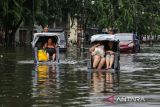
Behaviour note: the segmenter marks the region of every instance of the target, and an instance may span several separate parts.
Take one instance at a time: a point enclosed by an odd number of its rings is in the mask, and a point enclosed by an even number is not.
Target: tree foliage
[[[14,36],[17,29],[22,22],[23,22],[27,25],[32,26],[35,24],[41,25],[43,26],[47,25],[51,25],[55,22],[62,22],[67,23],[69,14],[72,21],[76,17],[79,21],[87,26],[96,26],[101,28],[106,27],[113,27],[117,29],[121,32],[137,32],[140,34],[151,34],[149,33],[159,34],[160,32],[160,0],[150,0],[152,1],[146,0],[1,0],[0,3],[0,26],[1,30],[4,30],[6,34],[6,42],[10,43],[11,41],[9,40],[14,40]]]

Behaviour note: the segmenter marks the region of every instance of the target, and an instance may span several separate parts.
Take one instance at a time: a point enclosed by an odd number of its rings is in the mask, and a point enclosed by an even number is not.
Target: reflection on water
[[[30,61],[34,61],[33,60],[30,48],[22,49],[24,48],[8,49],[0,49],[0,53],[4,55],[0,59],[0,107],[64,107],[74,107],[83,106],[87,107],[112,106],[129,106],[127,107],[134,106],[138,107],[148,106],[146,107],[155,106],[159,106],[160,99],[159,94],[160,96],[160,57],[159,53],[160,51],[160,47],[151,47],[143,46],[141,53],[135,54],[122,54],[120,62],[121,66],[120,72],[106,71],[93,71],[87,69],[87,62],[89,59],[87,54],[88,50],[81,54],[76,48],[69,49],[67,53],[61,53],[60,56],[63,63],[54,65],[52,64],[49,65],[45,64],[39,65],[35,65]],[[106,97],[111,95],[132,96],[137,96],[142,95],[147,99],[146,102],[137,103],[131,102],[115,104],[105,101]],[[25,63],[28,61],[30,63]]]
[[[43,96],[49,96],[50,94],[48,90],[48,86],[51,84],[56,84],[57,76],[56,78],[57,73],[56,70],[56,66],[54,65],[49,66],[47,65],[37,65],[36,67],[35,65],[35,70],[31,72],[33,72],[33,88],[34,86],[33,91],[33,97],[37,97],[41,96],[45,97]]]
[[[103,72],[99,71],[97,72],[92,73],[93,77],[92,75],[92,83],[93,87],[92,85],[93,92],[97,93],[101,92],[99,93],[113,93],[118,91],[116,90],[114,90],[118,88],[119,79],[118,81],[119,76],[118,78],[116,77],[120,75],[117,73],[112,73],[108,71]]]

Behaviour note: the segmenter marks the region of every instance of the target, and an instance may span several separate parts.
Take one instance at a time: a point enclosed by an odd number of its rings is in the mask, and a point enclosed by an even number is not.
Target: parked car
[[[137,34],[129,33],[117,33],[118,34],[115,34],[116,39],[117,39],[121,42],[119,43],[120,47],[120,51],[123,52],[132,52],[133,53],[141,51],[140,50],[140,43],[136,35]]]
[[[67,49],[68,38],[64,30],[62,29],[49,29],[48,32],[56,33],[60,33],[59,38],[60,38],[60,42],[59,47],[60,45],[60,50],[64,51],[68,50]]]

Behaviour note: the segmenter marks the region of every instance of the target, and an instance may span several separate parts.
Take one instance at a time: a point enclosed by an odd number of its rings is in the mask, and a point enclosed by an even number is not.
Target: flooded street
[[[29,48],[18,48],[0,49],[0,107],[80,107],[78,106],[87,107],[102,107],[109,106],[128,107],[132,106],[141,107],[159,107],[160,103],[160,44],[153,47],[149,47],[148,45],[143,45],[140,53],[134,54],[121,54],[120,61],[120,65],[121,67],[120,72],[93,71],[87,69],[87,63],[89,60],[88,54],[88,50],[82,53],[81,53],[74,47],[70,47],[66,53],[61,53],[60,56],[61,59],[60,64],[54,65],[34,65],[33,62],[32,50]],[[117,101],[116,98],[121,97],[132,97],[144,97],[144,100],[139,102],[129,101],[128,102],[122,101]],[[114,102],[107,99],[107,97],[114,95]]]

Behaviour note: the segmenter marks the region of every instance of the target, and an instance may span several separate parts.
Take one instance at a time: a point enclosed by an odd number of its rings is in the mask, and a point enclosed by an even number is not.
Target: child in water
[[[95,48],[93,52],[92,53],[93,57],[95,55],[100,55],[98,56],[104,57],[105,52],[104,51],[104,46],[100,43],[98,43]]]
[[[56,60],[56,46],[54,41],[50,38],[49,38],[47,42],[47,46],[46,49],[48,58],[54,61]]]
[[[114,61],[114,55],[115,51],[113,47],[113,42],[108,42],[108,46],[106,50],[105,48],[106,52],[106,69],[111,69],[112,65]]]
[[[97,68],[98,65],[98,69],[102,69],[100,68],[104,65],[102,64],[105,60],[104,55],[105,55],[104,46],[102,42],[99,42],[97,43],[93,46],[90,48],[91,55],[93,56],[93,66],[91,67],[96,68]]]

